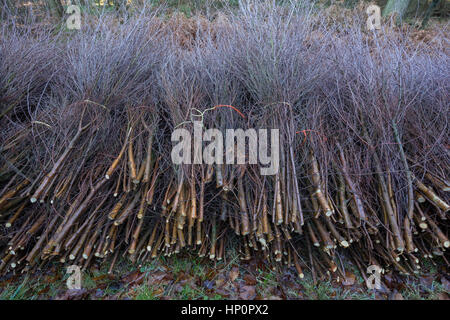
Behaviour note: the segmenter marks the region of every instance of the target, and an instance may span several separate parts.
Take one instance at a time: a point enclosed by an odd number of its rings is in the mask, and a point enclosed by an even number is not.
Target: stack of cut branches
[[[146,13],[123,25],[114,26],[106,16],[63,41],[51,38],[47,33],[27,34],[26,46],[18,36],[24,32],[8,26],[0,43],[2,61],[0,66],[1,140],[0,161],[0,272],[32,271],[52,261],[88,266],[95,261],[109,261],[111,270],[122,255],[136,262],[189,250],[215,261],[226,260],[228,249],[236,245],[243,260],[259,256],[275,266],[285,264],[295,268],[301,278],[306,267],[318,278],[333,274],[342,279],[345,274],[341,260],[347,256],[365,274],[366,265],[377,265],[407,274],[419,273],[423,259],[439,258],[447,264],[446,252],[450,246],[447,218],[450,207],[448,172],[448,92],[446,84],[449,59],[444,49],[409,44],[388,27],[375,33],[362,31],[358,24],[323,26],[319,16],[298,6],[271,8],[266,5],[241,6],[240,10],[206,26],[203,19],[189,43],[169,34],[174,26]],[[171,133],[181,128],[193,136],[197,129],[206,141],[208,129],[278,130],[280,151],[275,175],[260,175],[264,164],[248,161],[255,155],[247,152],[242,163],[213,163],[175,164],[172,160]],[[14,43],[49,55],[51,63],[36,67],[26,59],[20,70],[13,61]],[[237,141],[223,151],[223,159],[236,149]],[[209,144],[204,142],[190,154],[193,158]],[[34,85],[19,86],[23,78]],[[41,73],[52,76],[43,82]],[[435,41],[447,41],[443,35]]]

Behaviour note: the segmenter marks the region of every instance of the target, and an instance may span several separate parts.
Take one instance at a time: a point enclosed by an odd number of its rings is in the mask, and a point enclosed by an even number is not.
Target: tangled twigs
[[[29,272],[45,267],[49,263],[71,263],[87,268],[94,263],[110,262],[109,273],[123,256],[135,263],[188,251],[216,262],[227,260],[234,251],[245,261],[257,256],[276,267],[286,265],[296,270],[301,279],[309,269],[315,280],[328,277],[343,278],[342,259],[349,258],[365,275],[365,267],[372,264],[410,274],[419,274],[423,259],[439,259],[448,265],[448,215],[450,211],[448,133],[447,54],[439,49],[447,40],[443,34],[433,39],[440,45],[424,47],[404,40],[406,35],[387,29],[383,38],[362,31],[359,24],[327,24],[294,4],[278,7],[242,4],[237,13],[230,13],[225,23],[188,20],[176,27],[147,12],[122,24],[111,23],[106,14],[71,36],[55,40],[55,30],[21,33],[12,22],[4,22],[0,47],[0,272]],[[183,163],[174,162],[172,134],[178,128],[193,146],[187,149]],[[236,131],[226,148],[218,141],[232,129]],[[205,161],[204,154],[213,149],[216,162]],[[235,159],[239,146],[246,148],[239,160]],[[265,176],[269,167],[277,169]],[[21,64],[13,60],[19,54]]]

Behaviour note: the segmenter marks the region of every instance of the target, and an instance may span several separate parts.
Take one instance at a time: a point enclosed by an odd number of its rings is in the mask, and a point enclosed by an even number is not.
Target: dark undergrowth
[[[309,271],[303,279],[299,279],[295,270],[286,266],[273,270],[262,261],[252,260],[244,263],[231,258],[227,262],[214,263],[208,260],[185,254],[167,258],[160,258],[137,266],[125,260],[119,263],[112,273],[108,273],[109,265],[94,265],[88,270],[82,270],[82,282],[80,290],[68,290],[66,283],[70,273],[59,265],[53,265],[40,272],[24,275],[11,275],[0,278],[0,300],[44,300],[51,299],[78,300],[82,299],[101,300],[131,299],[136,300],[157,300],[161,299],[194,300],[234,299],[253,300],[269,299],[274,300],[286,299],[295,300],[449,300],[450,282],[447,269],[427,263],[418,277],[406,277],[391,273],[382,275],[382,287],[378,290],[368,290],[365,282],[358,269],[350,264],[346,264],[346,278],[338,279],[330,276],[315,281]]]

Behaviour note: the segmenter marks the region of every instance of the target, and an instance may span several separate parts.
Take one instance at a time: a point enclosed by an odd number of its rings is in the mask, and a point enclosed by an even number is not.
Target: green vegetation
[[[346,287],[332,279],[323,279],[315,284],[311,272],[306,272],[304,278],[300,279],[292,274],[290,270],[285,268],[279,271],[255,267],[243,263],[239,266],[228,264],[217,265],[193,256],[164,257],[142,265],[138,269],[126,260],[120,262],[115,276],[107,273],[108,265],[82,272],[82,290],[84,294],[79,296],[75,295],[76,298],[154,300],[165,298],[184,300],[213,300],[230,298],[223,288],[232,289],[242,292],[243,288],[253,287],[258,298],[271,299],[348,300],[392,299],[392,293],[370,292],[365,288],[363,279],[356,269],[347,266],[349,271],[355,275],[355,284]],[[0,300],[42,299],[69,298],[65,284],[68,277],[62,268],[54,269],[47,275],[28,275],[7,280],[0,280]],[[439,273],[435,266],[424,263],[427,267],[422,277],[409,277],[404,279],[400,293],[404,300],[435,300],[445,298],[448,293],[445,287],[439,280]],[[238,276],[234,279],[230,271],[235,272]],[[235,298],[246,298],[244,294]],[[292,275],[292,278],[285,278]]]

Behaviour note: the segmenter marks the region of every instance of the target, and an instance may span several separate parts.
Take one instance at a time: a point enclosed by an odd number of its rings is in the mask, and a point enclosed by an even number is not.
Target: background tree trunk
[[[383,16],[387,16],[392,13],[396,12],[397,13],[399,18],[401,19],[406,11],[409,5],[410,0],[389,0],[386,5],[386,6],[383,11]]]
[[[440,2],[440,0],[433,0],[432,2],[427,9],[425,13],[424,18],[422,22],[422,28],[425,28],[433,11],[437,6]]]
[[[60,0],[49,0],[47,5],[50,12],[50,14],[51,14],[58,17],[62,17],[64,14],[64,8]]]

